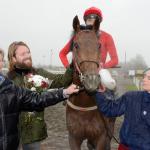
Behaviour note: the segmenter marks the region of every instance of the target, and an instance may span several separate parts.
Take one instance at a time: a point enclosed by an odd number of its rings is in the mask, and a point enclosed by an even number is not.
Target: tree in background
[[[126,64],[122,63],[121,64],[123,70],[143,70],[148,67],[146,63],[144,58],[142,58],[144,57],[139,54],[137,54],[134,58],[130,59]]]

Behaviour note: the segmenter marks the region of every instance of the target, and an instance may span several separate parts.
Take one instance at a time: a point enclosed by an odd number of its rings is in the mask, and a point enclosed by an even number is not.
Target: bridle
[[[98,74],[100,67],[100,65],[99,61],[93,60],[94,59],[89,60],[85,59],[81,61],[79,61],[79,56],[77,54],[76,50],[74,50],[75,45],[74,44],[73,42],[73,49],[72,53],[73,59],[73,63],[75,72],[77,73],[80,80],[80,84],[77,86],[79,86],[79,90],[80,92],[85,90],[84,84],[83,83],[86,79],[86,74],[83,74],[81,70],[80,71],[80,67],[83,63],[88,62],[93,63],[97,65],[97,74]],[[95,105],[96,106],[86,107],[82,107],[74,105],[71,101],[67,100],[67,105],[76,110],[81,111],[88,111],[97,110],[97,106]],[[80,33],[82,32],[81,30]]]
[[[100,61],[92,60],[85,60],[79,61],[79,57],[77,55],[76,51],[73,50],[72,52],[73,58],[73,63],[77,72],[78,72],[81,83],[85,78],[85,74],[84,76],[80,69],[80,67],[83,63],[88,62],[95,63],[97,66],[97,74],[99,71],[101,66],[100,65]],[[84,31],[80,31],[80,33],[82,32]],[[73,46],[74,48],[74,43]]]

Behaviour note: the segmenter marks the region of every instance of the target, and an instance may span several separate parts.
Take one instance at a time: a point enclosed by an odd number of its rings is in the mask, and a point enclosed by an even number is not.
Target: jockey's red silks
[[[116,49],[112,36],[104,31],[100,31],[99,35],[100,33],[99,43],[101,43],[101,49],[100,47],[101,55],[101,60],[100,60],[103,65],[103,68],[110,68],[117,65],[118,63],[118,57]],[[74,38],[74,35],[65,46],[65,47],[60,51],[59,56],[63,64],[66,68],[69,66],[69,62],[67,56],[67,55],[70,51],[70,47],[72,42]],[[110,60],[106,62],[107,53],[110,57]]]
[[[122,144],[119,144],[118,150],[128,150],[130,149],[126,146]]]

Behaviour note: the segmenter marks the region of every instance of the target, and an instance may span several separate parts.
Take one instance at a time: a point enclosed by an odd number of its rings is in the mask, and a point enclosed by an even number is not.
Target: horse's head
[[[93,26],[85,26],[83,30],[83,26],[80,26],[80,23],[77,16],[73,19],[73,26],[75,33],[75,37],[73,41],[73,61],[76,69],[79,75],[81,84],[83,85],[88,92],[94,92],[98,87],[100,82],[100,78],[98,73],[99,69],[100,55],[100,45],[98,39],[97,32],[99,28],[99,19],[96,19],[96,20]]]

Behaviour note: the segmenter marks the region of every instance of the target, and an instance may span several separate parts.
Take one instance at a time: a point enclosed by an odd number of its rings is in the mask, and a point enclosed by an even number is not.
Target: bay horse
[[[110,144],[112,136],[108,134],[108,127],[110,127],[111,132],[113,132],[114,124],[114,119],[104,117],[102,113],[97,110],[95,99],[92,94],[99,86],[100,82],[100,78],[98,73],[100,66],[99,64],[100,60],[100,49],[99,51],[100,45],[98,39],[97,32],[99,29],[99,18],[96,19],[94,25],[90,27],[91,29],[86,28],[82,31],[78,17],[76,16],[73,20],[73,26],[75,37],[73,40],[73,47],[72,51],[73,55],[73,69],[74,67],[73,76],[73,83],[77,85],[81,88],[80,92],[69,97],[67,101],[66,112],[66,121],[67,127],[69,134],[69,143],[71,150],[81,150],[81,145],[84,140],[88,140],[87,145],[89,150],[93,150],[93,148],[97,150],[110,150]]]

